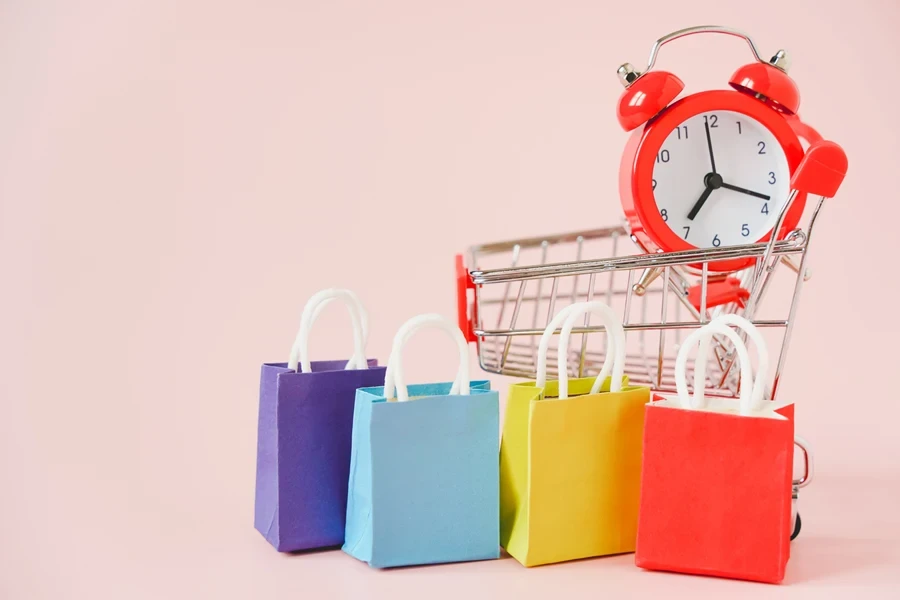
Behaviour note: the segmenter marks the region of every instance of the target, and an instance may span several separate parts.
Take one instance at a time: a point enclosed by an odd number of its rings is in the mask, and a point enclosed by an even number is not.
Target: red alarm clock
[[[787,73],[787,55],[781,50],[768,62],[761,59],[751,39],[739,31],[717,26],[702,26],[677,31],[658,40],[651,51],[648,67],[640,74],[628,62],[619,68],[619,76],[626,88],[618,103],[618,119],[625,131],[633,131],[623,154],[620,175],[620,196],[633,237],[646,252],[673,251],[732,246],[769,241],[780,213],[789,199],[791,178],[805,154],[797,133],[803,125],[796,116],[799,105],[799,90]],[[685,86],[675,74],[653,69],[660,47],[675,39],[697,33],[720,33],[740,37],[747,42],[756,60],[736,70],[729,82],[733,90],[703,91],[675,100]],[[791,203],[777,235],[781,238],[796,227],[803,212],[807,193],[799,192]],[[753,260],[742,258],[709,263],[710,271],[733,272],[751,265]]]

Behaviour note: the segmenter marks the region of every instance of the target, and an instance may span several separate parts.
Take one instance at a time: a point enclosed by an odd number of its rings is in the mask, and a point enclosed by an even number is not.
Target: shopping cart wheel
[[[790,540],[794,540],[800,533],[802,524],[800,515],[801,514],[797,513],[796,517],[793,531],[791,535]]]

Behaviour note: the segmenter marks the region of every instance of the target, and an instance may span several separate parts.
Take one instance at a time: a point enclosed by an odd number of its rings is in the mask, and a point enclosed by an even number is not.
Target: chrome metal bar
[[[508,374],[513,372],[526,374],[526,376],[535,377],[535,366],[526,358],[514,356],[500,372]],[[637,361],[637,357],[633,357],[626,361],[626,368],[631,380],[639,379],[655,383],[655,378],[647,377],[646,373],[641,372],[638,368],[641,364]],[[658,385],[674,385],[674,358],[664,361],[662,382]],[[605,355],[593,355],[586,370],[588,376],[595,375],[601,368]],[[550,354],[547,359],[551,362],[548,366],[548,374],[554,375],[558,374],[555,365],[557,357]],[[490,360],[483,363],[487,369],[498,369],[496,360]],[[704,385],[708,389],[716,389],[707,378]],[[728,390],[728,393],[733,395],[734,391],[728,388],[722,388]],[[690,369],[693,361],[689,361]]]
[[[482,286],[475,286],[474,290],[474,304],[473,309],[476,322],[475,325],[476,329],[480,330],[484,330],[484,318],[483,311],[480,307]],[[484,354],[487,349],[487,342],[482,338],[476,336],[476,346],[478,355],[479,363],[483,365],[484,359]],[[475,257],[473,252],[472,253],[473,261]]]
[[[507,362],[503,368],[506,369],[517,367],[526,367],[534,369],[535,367],[527,354],[511,351]],[[590,360],[586,360],[586,364],[593,368],[602,366],[602,363],[605,358],[606,354],[590,354]],[[666,358],[663,367],[663,373],[668,376],[674,375],[674,358]],[[548,373],[555,372],[556,368],[555,363],[558,355],[548,351]],[[631,369],[642,366],[639,357],[631,357],[626,359],[626,368]],[[490,365],[498,365],[497,356],[492,353],[487,355]]]
[[[576,262],[580,262],[582,259],[582,255],[584,238],[580,236],[576,240]],[[575,274],[573,278],[572,296],[572,301],[573,303],[577,301],[578,293],[578,274]]]
[[[583,257],[583,252],[584,236],[578,236],[575,241],[576,243],[576,257],[575,262],[580,262]],[[579,279],[577,273],[573,278],[572,285],[571,302],[576,303],[579,296],[578,291],[578,285]],[[567,372],[569,369],[569,356],[566,356],[566,364]],[[590,294],[590,289],[587,293]]]
[[[688,290],[691,284],[688,274],[681,268],[674,266],[670,272],[670,289],[676,292],[678,298],[681,303],[689,312],[695,318],[700,322],[700,313],[690,302],[688,296]]]
[[[808,443],[802,438],[796,435],[794,442],[801,450],[804,460],[804,470],[803,474],[799,479],[793,480],[792,484],[798,488],[806,487],[812,481],[815,471],[813,455]]]
[[[721,376],[717,384],[717,387],[722,388],[726,387],[732,370],[737,360],[738,355],[736,350],[729,340],[729,347],[726,351],[726,353],[722,360],[728,360],[727,364],[721,369]],[[746,332],[742,331],[737,332],[743,344],[746,344]],[[738,379],[736,383],[735,393],[739,393],[740,385],[740,379]],[[721,366],[721,359],[719,363]]]
[[[721,26],[709,25],[685,28],[671,33],[658,39],[654,44],[651,51],[647,66],[643,73],[650,71],[655,65],[659,51],[663,45],[680,38],[695,34],[708,33],[715,33],[728,35],[741,38],[747,42],[755,59],[759,61],[763,62],[755,45],[749,36],[745,33],[737,29]]]
[[[507,365],[530,365],[530,357],[526,348],[521,345],[514,343],[511,348],[508,358]],[[589,351],[586,356],[586,364],[593,366],[601,366],[607,355],[605,351]],[[663,372],[671,374],[674,370],[674,366],[677,358],[673,356],[664,356],[663,365]],[[631,354],[626,354],[626,365],[640,365],[641,357]],[[550,348],[547,355],[549,361],[554,361],[558,356],[558,349]],[[493,352],[488,352],[486,357],[491,359],[491,363],[498,364],[499,355]],[[555,365],[551,362],[548,362],[548,371],[554,369]]]
[[[646,330],[640,328],[639,341],[640,354],[644,358],[645,368],[648,378],[652,377],[652,369],[649,360],[647,359],[648,355],[646,348]],[[641,323],[647,324],[648,304],[646,295],[641,295]]]
[[[536,293],[533,299],[534,301],[534,307],[532,315],[532,328],[537,328],[542,290],[544,279],[538,279]],[[541,265],[546,264],[549,243],[545,241],[541,244]],[[537,360],[537,338],[532,338],[531,343],[534,356],[534,359]],[[529,300],[522,298],[520,302]]]
[[[627,326],[630,321],[631,305],[633,296],[633,292],[632,288],[633,284],[634,274],[634,270],[629,270],[628,273],[625,302],[623,321],[623,324]]]
[[[505,286],[503,297],[503,299],[497,319],[496,327],[499,328],[502,326],[507,302],[508,302],[509,294],[511,287],[512,281],[508,281]],[[515,268],[518,262],[521,248],[518,244],[513,247],[511,266]],[[497,343],[499,343],[498,339]]]
[[[703,326],[697,322],[667,322],[649,323],[643,322],[641,323],[630,323],[625,326],[626,331],[649,331],[667,329],[696,329]],[[478,337],[515,336],[543,335],[544,329],[500,330],[484,330],[478,329],[473,333]],[[788,320],[754,320],[753,324],[758,327],[787,327]],[[572,333],[578,334],[604,331],[604,327],[598,326],[580,327],[573,328]]]
[[[781,209],[775,224],[771,231],[771,236],[769,241],[765,245],[765,252],[761,261],[759,262],[757,271],[745,310],[745,315],[752,315],[755,309],[760,292],[763,279],[767,279],[774,269],[774,264],[770,266],[769,261],[773,254],[778,236],[785,218],[790,208],[798,195],[798,191],[794,188],[791,192],[785,204]]]
[[[806,264],[808,253],[804,252],[801,259],[798,271],[785,331],[772,385],[771,394],[771,398],[775,399],[781,376],[785,366],[795,318],[804,281],[804,275],[806,268]],[[808,228],[807,240],[811,237],[814,224],[817,217],[826,199],[821,197],[811,218]]]
[[[615,270],[637,269],[651,267],[682,266],[701,263],[705,261],[713,262],[723,260],[761,256],[766,253],[767,244],[753,244],[747,245],[629,256],[597,260],[587,260],[565,263],[553,263],[538,266],[505,268],[492,270],[478,270],[470,272],[473,282],[478,285],[554,276],[573,276]],[[779,256],[802,253],[805,247],[806,235],[796,230],[792,235],[782,241],[777,242],[772,249],[772,254]]]
[[[558,289],[559,279],[558,277],[554,277],[552,283],[546,322],[545,327],[549,324],[552,319],[555,315],[555,307]]]
[[[512,360],[506,366],[501,369],[501,373],[513,370],[517,371],[530,373],[533,378],[536,370],[531,362],[526,360]],[[639,363],[633,361],[626,363],[626,367],[629,377],[640,376],[652,382],[652,379],[646,378],[646,374],[635,368],[639,367]],[[674,366],[666,365],[663,372],[662,384],[674,381]],[[602,361],[591,361],[586,372],[588,376],[594,375],[600,371],[602,367]],[[498,368],[495,360],[490,360],[485,364],[490,368]],[[548,374],[558,374],[556,366],[548,367]],[[557,361],[556,357],[548,357],[548,361]]]
[[[700,317],[700,322],[704,324],[708,322],[707,307],[708,280],[709,268],[709,264],[705,261],[702,265],[701,282],[701,293],[699,313]]]
[[[663,271],[663,290],[661,311],[660,322],[665,326],[667,315],[669,282],[670,274],[670,270],[667,266]],[[661,385],[662,379],[663,358],[665,350],[665,336],[666,330],[664,327],[659,330],[659,348],[657,370],[657,386]]]
[[[521,307],[521,299],[528,281],[520,282],[516,301],[511,318],[510,325],[510,329],[515,329],[518,317]],[[501,369],[505,362],[507,354],[509,350],[512,338],[508,337],[505,344],[503,356],[501,359]]]
[[[539,302],[541,303],[550,301],[551,296],[547,294],[543,294],[540,296],[527,294],[523,298],[523,302]],[[489,306],[502,303],[504,298],[497,297],[495,298],[486,298],[481,301],[481,306]],[[627,289],[615,289],[608,293],[612,298],[629,295],[630,291]],[[661,289],[654,288],[646,292],[647,295],[658,295],[662,293]],[[577,293],[576,301],[587,300],[587,292]],[[543,279],[537,279],[538,282],[543,281]]]
[[[508,301],[512,280],[509,280],[506,285],[499,314],[497,320],[497,328],[502,324],[506,305]],[[516,266],[519,258],[520,250],[520,246],[516,245],[513,249],[513,255],[511,263],[514,269]]]
[[[607,305],[611,305],[616,271],[610,271],[605,301]],[[617,249],[618,251],[618,241],[621,234],[615,233],[611,235],[612,243],[612,256],[614,257],[618,256]]]
[[[676,321],[681,321],[681,314],[682,302],[675,303],[675,317]],[[674,333],[675,337],[675,341],[676,347],[680,347],[681,341],[681,337],[682,329],[676,329]]]
[[[584,364],[588,338],[586,333],[583,333],[581,340],[581,348],[578,366],[578,378],[584,377]],[[594,295],[594,287],[596,274],[591,274],[589,277],[588,302],[592,302]],[[584,326],[585,328],[589,327],[591,315],[590,311],[584,315]]]
[[[616,272],[610,270],[605,297],[605,303],[612,308],[612,300],[614,293],[615,278]],[[612,243],[612,256],[614,257],[618,256],[618,245],[620,234],[615,233],[611,235]],[[609,335],[608,332],[605,336],[604,342],[606,350],[608,351],[609,339]],[[584,356],[586,348],[583,347],[582,352],[582,359]],[[632,286],[629,285],[629,291]]]

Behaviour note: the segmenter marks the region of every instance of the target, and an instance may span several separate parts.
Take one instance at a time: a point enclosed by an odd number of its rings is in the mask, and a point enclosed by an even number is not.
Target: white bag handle
[[[300,367],[300,372],[307,373],[311,372],[311,363],[308,350],[310,329],[327,304],[336,299],[342,301],[348,309],[352,322],[354,345],[353,355],[344,369],[368,369],[365,353],[365,347],[367,336],[368,318],[358,297],[351,290],[330,288],[318,292],[309,299],[304,308],[301,318],[301,324],[293,345],[288,363],[288,368],[294,371],[298,371],[298,362]]]
[[[395,335],[391,352],[386,371],[384,390],[385,399],[394,399],[395,391],[398,402],[405,402],[409,400],[408,392],[402,366],[402,349],[414,332],[426,327],[436,327],[448,333],[456,342],[459,353],[459,367],[456,377],[448,394],[453,395],[468,395],[470,391],[470,382],[468,344],[457,324],[438,314],[424,314],[412,318],[402,325]]]
[[[536,387],[542,388],[546,387],[547,377],[547,355],[549,348],[549,343],[556,329],[560,328],[568,316],[578,307],[580,303],[575,303],[564,308],[558,312],[548,324],[543,333],[539,343],[537,358],[537,370]]]
[[[592,302],[579,303],[573,311],[569,313],[561,331],[558,351],[559,385],[559,399],[566,399],[568,395],[568,375],[565,369],[570,335],[577,319],[587,313],[596,314],[600,317],[607,334],[607,350],[605,360],[600,372],[595,380],[590,393],[595,394],[599,392],[603,383],[612,371],[612,378],[610,388],[611,392],[621,392],[625,366],[625,335],[624,328],[617,314],[608,305],[601,301],[590,301]],[[610,359],[611,355],[614,359],[610,368]]]
[[[360,323],[362,331],[364,349],[367,344],[369,331],[369,321],[368,314],[360,299],[352,290],[341,290],[350,296],[357,308],[360,319]],[[335,298],[331,297],[321,301],[315,309],[310,325],[318,319],[319,315]],[[368,360],[364,360],[362,366],[357,364],[357,358],[354,354],[345,366],[345,370],[356,369],[368,369]]]
[[[684,341],[676,359],[675,368],[675,377],[677,394],[683,408],[688,409],[701,409],[705,407],[703,392],[705,386],[706,350],[715,332],[729,337],[734,344],[740,364],[740,415],[751,415],[754,407],[752,402],[753,394],[753,384],[752,369],[748,350],[737,333],[717,318],[706,325],[692,332]],[[695,362],[695,392],[693,403],[687,388],[686,369],[689,350],[699,342],[700,346]]]
[[[765,340],[757,328],[748,320],[738,315],[732,314],[724,314],[712,320],[709,324],[716,323],[736,326],[744,331],[753,342],[758,356],[758,367],[756,376],[753,380],[752,393],[750,401],[750,410],[758,410],[762,407],[769,366],[769,355]],[[694,388],[694,396],[693,405],[699,407],[705,404],[704,398],[705,378],[707,363],[708,343],[701,343],[695,361]],[[676,362],[676,373],[678,368]],[[743,392],[743,381],[741,384]]]
[[[392,344],[391,355],[386,366],[386,381],[387,379],[387,375],[391,373],[394,367],[391,365],[396,365],[397,360],[392,361],[391,359],[396,348],[403,348],[411,337],[416,333],[417,328],[408,328],[400,341],[397,339],[399,335],[399,330]],[[461,384],[460,377],[460,373],[458,372],[455,381],[454,379],[452,390],[458,390]],[[431,315],[434,316],[441,316],[439,315]]]
[[[758,359],[758,366],[756,375],[754,379],[753,390],[751,401],[753,409],[757,410],[762,407],[769,368],[769,355],[766,342],[759,330],[747,319],[736,314],[724,314],[717,318],[720,322],[737,327],[743,330],[753,342]],[[699,388],[702,400],[703,385]]]
[[[546,387],[547,377],[547,356],[550,340],[555,331],[576,311],[590,304],[602,304],[612,313],[611,309],[601,302],[593,303],[582,302],[569,305],[556,314],[547,326],[540,340],[538,350],[536,387]],[[597,393],[610,372],[610,361],[620,348],[622,353],[622,372],[624,372],[624,330],[617,318],[613,315],[613,330],[617,329],[621,330],[621,344],[617,343],[617,332],[608,338],[608,348],[602,369],[594,383],[591,393]],[[559,386],[559,397],[563,399],[567,398],[568,388],[568,376],[566,365],[568,338],[571,333],[571,327],[567,332],[561,332],[558,354]],[[604,318],[605,328],[610,332],[610,326]],[[580,315],[592,309],[584,309]]]

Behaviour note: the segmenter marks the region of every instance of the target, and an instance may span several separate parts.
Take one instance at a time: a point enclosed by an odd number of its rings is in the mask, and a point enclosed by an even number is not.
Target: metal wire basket
[[[772,230],[780,233],[785,216],[801,191],[819,197],[806,226],[761,243],[652,253],[623,226],[477,245],[469,249],[466,256],[458,255],[456,268],[459,325],[470,341],[475,342],[481,368],[488,372],[528,378],[536,375],[537,341],[554,314],[572,302],[601,299],[621,313],[627,341],[627,371],[631,380],[662,392],[675,392],[673,366],[683,332],[700,327],[722,313],[737,313],[767,332],[768,347],[778,349],[775,370],[767,384],[767,397],[774,400],[784,368],[801,292],[810,275],[807,266],[808,250],[816,221],[827,197],[833,194],[840,182],[818,187],[809,171],[822,168],[815,148],[809,150],[792,178],[791,192]],[[587,314],[582,327],[573,330],[582,337],[565,361],[571,375],[582,377],[598,373],[605,357],[605,341],[601,327],[592,327]],[[737,396],[739,383],[734,363],[734,348],[726,338],[717,335],[707,368],[706,394],[732,397]],[[715,263],[738,260],[750,266],[736,273],[721,273]],[[549,370],[555,365],[555,343],[551,345]]]
[[[458,277],[466,292],[461,324],[476,345],[481,368],[488,372],[521,377],[535,377],[538,339],[554,314],[571,302],[601,299],[620,312],[628,340],[627,371],[632,381],[665,392],[674,392],[674,360],[684,331],[698,327],[723,312],[738,312],[759,327],[780,332],[779,356],[769,398],[783,369],[798,299],[805,279],[805,259],[810,232],[796,231],[772,246],[767,266],[748,269],[730,278],[715,274],[707,268],[713,261],[752,257],[761,262],[770,246],[763,244],[670,253],[621,255],[622,249],[636,249],[623,226],[483,245],[469,249],[467,270],[461,256],[457,260]],[[571,375],[582,377],[598,373],[606,355],[602,327],[591,326],[588,314],[582,327],[572,330],[582,337],[567,359]],[[733,396],[738,393],[736,371],[732,369],[733,349],[725,338],[717,338],[707,376],[707,394]],[[793,295],[779,314],[759,319],[761,301],[782,269],[794,275]],[[710,290],[721,290],[716,300],[727,300],[710,307]],[[571,256],[571,262],[550,262],[550,257]],[[508,261],[508,267],[487,268],[498,261]],[[548,368],[555,375],[555,360],[550,360]],[[555,359],[553,343],[549,355]]]
[[[769,349],[778,349],[775,370],[767,384],[766,397],[774,401],[784,369],[802,288],[809,277],[807,257],[814,226],[826,198],[832,196],[840,181],[823,186],[807,185],[817,177],[802,177],[809,168],[820,168],[811,149],[792,178],[791,194],[780,213],[773,231],[780,231],[785,216],[799,191],[820,197],[805,227],[763,243],[672,252],[651,253],[623,226],[477,245],[456,258],[457,294],[460,329],[476,344],[480,367],[487,372],[518,377],[535,378],[537,369],[538,340],[554,315],[571,302],[600,299],[621,313],[626,336],[626,371],[632,384],[647,385],[659,392],[675,393],[674,364],[682,337],[722,313],[738,313],[765,332]],[[604,328],[590,325],[590,313],[573,333],[580,334],[580,344],[573,344],[565,362],[570,375],[580,377],[597,375],[607,354]],[[733,344],[725,336],[715,336],[706,371],[705,394],[735,398],[740,391]],[[803,441],[798,441],[804,460],[802,475],[794,480],[794,501],[800,488],[808,484],[812,474],[811,453]],[[749,267],[737,273],[722,274],[710,265],[736,259],[749,259]],[[557,377],[557,337],[548,351],[548,373]],[[793,536],[799,532],[798,516]]]

